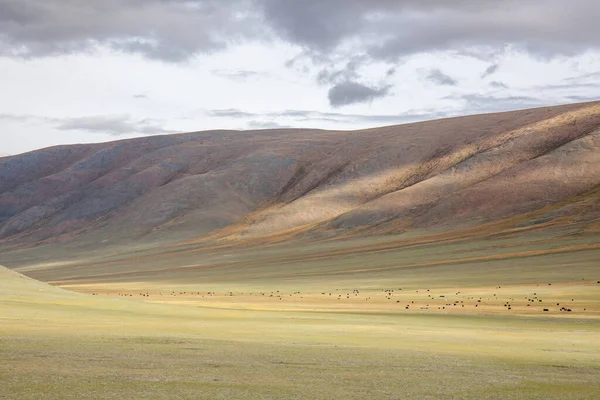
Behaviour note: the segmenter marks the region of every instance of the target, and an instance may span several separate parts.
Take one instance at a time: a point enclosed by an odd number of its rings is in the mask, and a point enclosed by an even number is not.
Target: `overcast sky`
[[[596,0],[302,0],[0,0],[0,157],[58,144],[105,141],[137,136],[214,129],[256,129],[282,127],[354,129],[451,116],[600,99],[600,2]]]

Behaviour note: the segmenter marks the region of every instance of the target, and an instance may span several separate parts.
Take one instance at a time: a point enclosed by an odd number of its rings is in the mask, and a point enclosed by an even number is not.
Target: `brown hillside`
[[[50,240],[91,242],[108,244],[132,240],[175,243],[204,237],[253,238],[283,233],[328,235],[395,232],[418,228],[448,230],[549,210],[547,214],[519,222],[533,224],[568,216],[589,222],[589,229],[598,229],[597,203],[584,197],[600,186],[600,102],[465,117],[355,131],[332,131],[289,129],[254,131],[215,131],[140,138],[109,143],[55,147],[0,159],[0,242],[4,248]]]

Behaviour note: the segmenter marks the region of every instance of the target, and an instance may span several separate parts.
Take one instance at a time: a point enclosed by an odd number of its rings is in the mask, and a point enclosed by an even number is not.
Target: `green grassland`
[[[190,243],[174,246],[72,249],[49,246],[3,253],[0,261],[36,280],[7,271],[0,271],[0,399],[155,399],[159,398],[206,399],[587,399],[600,399],[600,239],[596,233],[523,228],[500,235],[466,235],[393,236],[343,240],[215,244]]]

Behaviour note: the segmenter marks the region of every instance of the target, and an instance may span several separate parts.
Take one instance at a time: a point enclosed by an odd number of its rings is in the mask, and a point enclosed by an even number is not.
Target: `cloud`
[[[593,73],[588,73],[573,77],[567,78],[566,77],[565,81],[581,81],[585,80],[592,79],[595,81],[600,78],[600,72],[591,72]]]
[[[98,2],[93,1],[31,0],[0,0],[0,54],[6,56],[29,57],[39,57],[69,53],[94,51],[100,45],[121,51],[141,54],[148,58],[174,62],[183,61],[198,53],[212,51],[225,47],[234,36],[255,37],[257,23],[251,21],[256,15],[248,7],[252,2],[248,0],[233,0],[225,2],[214,0],[191,1],[169,0],[105,0]]]
[[[422,1],[418,0],[306,0],[302,1],[276,0],[115,0],[92,1],[34,0],[0,0],[0,55],[20,57],[36,57],[77,52],[89,52],[101,45],[126,52],[141,54],[148,58],[174,62],[184,61],[195,55],[226,48],[229,44],[252,40],[283,40],[305,50],[313,56],[327,58],[338,53],[365,54],[377,59],[395,60],[412,54],[437,51],[474,52],[487,52],[512,46],[543,57],[574,54],[600,48],[600,24],[596,23],[600,10],[600,3],[595,0],[507,0],[503,1],[441,0]]]
[[[482,75],[481,74],[482,79],[494,74],[495,73],[496,73],[499,68],[499,64],[492,64],[486,69]]]
[[[589,89],[597,91],[600,89],[600,82],[587,82],[577,83],[571,81],[571,82],[534,86],[533,89],[542,90],[571,90],[569,91],[580,89]]]
[[[521,51],[543,58],[581,54],[590,50],[600,50],[600,2],[593,0],[507,0],[501,1],[449,0],[302,0],[111,0],[95,1],[73,0],[0,0],[0,56],[18,58],[35,58],[77,53],[91,53],[103,49],[140,55],[148,59],[177,63],[183,63],[200,54],[208,54],[241,44],[256,42],[264,44],[285,42],[297,54],[287,66],[294,65],[298,72],[309,74],[318,66],[317,82],[330,88],[329,94],[330,104],[336,106],[363,102],[387,95],[390,87],[386,82],[395,72],[394,66],[415,54],[446,52],[491,60],[506,49]],[[247,70],[229,71],[225,69],[212,72],[236,82],[261,77],[260,72]],[[376,87],[364,84],[374,80],[368,67],[381,61],[388,70]],[[456,85],[454,78],[435,72],[428,79],[441,85]],[[491,64],[481,78],[486,78],[497,72],[498,64]],[[305,66],[297,60],[307,61]]]
[[[18,114],[0,114],[0,120],[24,123],[40,121],[38,120],[43,119],[45,118],[37,117],[32,115]]]
[[[571,95],[566,97],[573,102],[585,102],[596,101],[600,101],[600,95],[591,96],[577,95]]]
[[[466,94],[462,95],[455,95],[447,96],[446,99],[457,100],[463,103],[461,114],[485,113],[517,110],[558,104],[560,102],[553,102],[546,99],[529,96],[497,96],[477,94]]]
[[[456,86],[458,82],[453,78],[445,74],[438,69],[433,69],[428,72],[426,79],[438,85]]]
[[[284,0],[263,0],[262,4],[267,23],[284,39],[310,49],[326,54],[352,43],[359,43],[375,58],[393,59],[416,53],[451,50],[456,51],[478,48],[485,49],[490,47],[501,49],[508,45],[515,46],[532,53],[547,56],[579,53],[600,46],[600,27],[597,23],[597,16],[600,11],[600,4],[594,0],[572,0],[568,2],[561,0],[506,0],[501,2],[461,0],[456,1],[438,0],[427,1],[415,0],[373,0],[368,2],[361,0],[307,0],[300,2],[292,2]]]
[[[317,82],[320,84],[337,84],[355,80],[359,78],[358,70],[368,59],[364,56],[356,56],[347,61],[343,67],[337,68],[330,66],[323,69],[317,74]],[[388,73],[387,76],[392,75]]]
[[[410,111],[398,114],[354,114],[331,112],[323,112],[312,110],[287,110],[271,112],[252,112],[235,109],[213,109],[200,111],[206,116],[215,118],[242,119],[250,120],[246,125],[251,129],[287,128],[292,126],[286,123],[290,121],[299,124],[309,122],[357,123],[390,124],[396,124],[421,120],[444,117],[446,113],[435,110]],[[132,133],[153,134],[164,134],[177,132],[163,128],[161,122],[148,119],[132,120],[130,116],[126,115],[92,116],[72,118],[52,118],[40,116],[26,115],[0,114],[0,120],[5,120],[25,123],[32,122],[48,124],[62,130],[77,130],[98,133],[107,133],[114,136]]]
[[[346,81],[335,85],[328,92],[329,103],[334,107],[338,107],[358,103],[368,102],[378,98],[385,97],[389,93],[390,86],[386,85],[378,88],[374,87],[370,87],[362,84],[350,81]]]
[[[510,88],[504,83],[499,81],[493,81],[489,83],[490,86],[499,89],[506,89]]]
[[[246,70],[233,71],[219,70],[212,70],[211,73],[218,76],[237,81],[242,81],[253,78],[255,79],[267,76],[267,74],[258,71]]]
[[[270,121],[250,121],[247,125],[248,129],[253,129],[251,130],[258,129],[256,130],[265,129],[276,129],[289,128],[289,126],[283,125],[276,122]]]
[[[203,113],[212,117],[217,117],[239,119],[247,119],[251,120],[247,125],[252,128],[259,128],[263,129],[271,127],[279,128],[290,127],[277,121],[292,121],[296,126],[308,122],[326,122],[340,124],[397,124],[444,117],[449,115],[447,113],[437,110],[430,110],[410,111],[398,114],[376,114],[372,115],[364,114],[351,114],[331,112],[323,112],[311,110],[285,110],[277,112],[266,112],[256,113],[234,109],[229,109],[225,110],[204,110]]]
[[[132,120],[129,115],[124,114],[122,115],[107,115],[91,116],[72,118],[67,118],[59,120],[55,129],[68,131],[69,130],[84,131],[92,133],[103,133],[115,136],[130,134],[143,134],[147,135],[175,133],[176,131],[165,129],[159,121],[148,119]]]
[[[208,115],[213,117],[236,118],[243,118],[245,117],[250,118],[258,116],[258,114],[250,113],[241,111],[237,109],[215,109],[207,112]]]

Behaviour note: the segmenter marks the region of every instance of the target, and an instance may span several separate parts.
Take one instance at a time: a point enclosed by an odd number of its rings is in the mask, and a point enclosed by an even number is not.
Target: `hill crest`
[[[150,243],[177,243],[201,238],[218,239],[260,238],[269,236],[307,234],[327,237],[354,234],[396,233],[417,229],[447,230],[523,215],[555,205],[551,219],[575,215],[595,226],[598,217],[595,188],[600,186],[600,102],[596,102],[472,116],[353,131],[333,131],[289,129],[238,132],[214,131],[140,138],[100,144],[60,146],[0,159],[0,246],[11,247],[50,241],[104,243],[138,240]],[[577,202],[586,197],[585,207]]]

